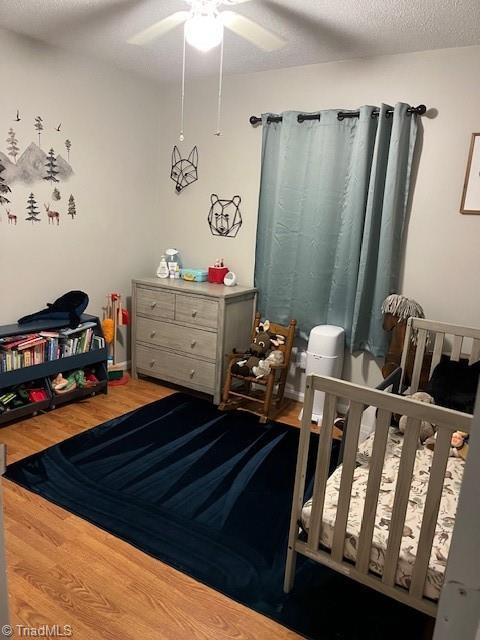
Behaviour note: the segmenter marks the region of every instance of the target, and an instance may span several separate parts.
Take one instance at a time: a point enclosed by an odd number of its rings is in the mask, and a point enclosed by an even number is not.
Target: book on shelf
[[[74,329],[67,328],[56,331],[43,331],[35,333],[5,337],[0,339],[0,373],[7,372],[70,356],[82,354],[92,350],[105,348],[105,339],[101,336],[95,335],[94,331],[97,326],[95,322],[84,322]]]

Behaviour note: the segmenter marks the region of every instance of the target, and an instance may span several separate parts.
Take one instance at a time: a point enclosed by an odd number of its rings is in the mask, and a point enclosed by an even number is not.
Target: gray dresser
[[[181,280],[150,278],[132,280],[132,374],[135,379],[140,373],[213,395],[216,405],[220,402],[223,378],[227,361],[225,357],[235,346],[239,351],[248,348],[256,300],[256,289],[238,286],[228,287],[217,284],[188,282]]]

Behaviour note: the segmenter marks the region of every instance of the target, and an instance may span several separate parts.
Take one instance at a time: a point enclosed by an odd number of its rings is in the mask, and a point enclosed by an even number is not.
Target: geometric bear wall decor
[[[212,234],[217,236],[228,237],[235,237],[243,223],[241,214],[239,207],[242,198],[238,194],[231,199],[220,199],[217,194],[212,194],[210,198],[211,200],[211,207],[208,216],[208,223]]]
[[[171,163],[171,172],[170,177],[176,184],[175,188],[178,194],[186,187],[198,179],[198,150],[196,146],[194,146],[187,159],[182,159],[178,147],[175,145],[172,152]]]

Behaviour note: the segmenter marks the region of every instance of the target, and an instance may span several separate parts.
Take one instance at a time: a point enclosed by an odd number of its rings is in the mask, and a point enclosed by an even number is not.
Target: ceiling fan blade
[[[126,41],[130,44],[139,45],[139,46],[147,44],[171,31],[174,28],[187,20],[191,13],[187,11],[178,11],[163,19],[131,37]]]
[[[227,10],[223,11],[219,14],[225,27],[242,37],[261,49],[268,51],[279,49],[286,45],[286,40],[261,26],[257,23],[242,15]]]

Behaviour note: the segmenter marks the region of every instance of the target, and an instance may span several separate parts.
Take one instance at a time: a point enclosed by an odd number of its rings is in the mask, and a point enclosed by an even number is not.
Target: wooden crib
[[[453,529],[458,494],[464,461],[449,457],[451,435],[456,429],[470,433],[471,415],[328,377],[308,376],[298,455],[287,556],[284,589],[289,593],[294,583],[296,554],[300,553],[359,582],[435,617],[447,558],[451,532],[440,529],[440,516]],[[426,320],[410,319],[403,354],[410,348],[416,349],[411,389],[417,391],[426,351],[431,344],[429,368],[430,375],[444,352],[454,361],[465,356],[471,364],[480,358],[480,330]],[[325,402],[316,463],[312,498],[306,504],[304,499],[314,391],[325,392]],[[349,403],[342,463],[329,479],[333,420],[339,398]],[[369,443],[358,445],[362,414],[369,405],[377,408],[376,426]],[[437,425],[437,437],[434,452],[417,447],[422,419]],[[391,424],[393,414],[407,415],[407,425],[403,436],[393,435]],[[420,503],[414,514],[416,524],[412,527],[411,487],[418,489],[418,482],[425,484],[414,498]],[[391,504],[388,508],[388,518],[380,512],[387,492],[391,490]],[[394,460],[395,479],[387,478],[391,485],[386,486],[387,462]],[[359,464],[359,452],[366,456],[367,463]],[[357,522],[350,511],[356,509]],[[462,344],[469,352],[462,354]],[[386,524],[388,531],[380,530]]]

